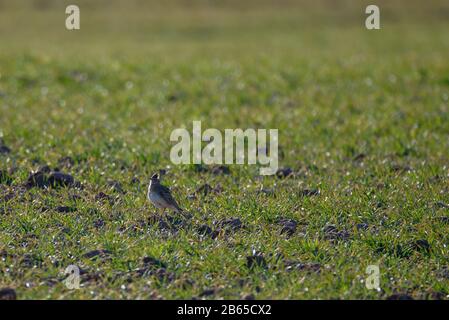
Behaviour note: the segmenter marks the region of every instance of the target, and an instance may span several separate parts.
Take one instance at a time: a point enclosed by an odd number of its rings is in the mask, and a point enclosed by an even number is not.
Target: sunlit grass
[[[248,295],[273,299],[385,298],[395,293],[409,294],[415,298],[439,298],[448,296],[448,223],[449,77],[447,23],[432,7],[407,9],[421,19],[411,19],[395,6],[390,7],[381,31],[369,32],[363,28],[363,10],[347,5],[330,14],[326,5],[272,8],[266,4],[257,10],[237,10],[229,6],[170,11],[166,16],[133,9],[120,26],[115,10],[104,14],[98,7],[83,15],[80,33],[67,32],[57,6],[40,11],[11,11],[10,19],[0,19],[2,34],[0,61],[0,135],[11,152],[0,155],[0,167],[11,180],[0,180],[0,287],[15,287],[19,298],[92,299],[119,298],[242,298]],[[192,120],[202,120],[204,128],[279,128],[280,166],[293,168],[295,175],[289,178],[259,177],[257,167],[230,165],[230,175],[218,175],[190,166],[173,166],[169,159],[171,130],[182,126],[191,129]],[[165,184],[171,187],[181,206],[193,215],[190,220],[175,219],[170,229],[148,219],[156,212],[146,198],[146,189],[151,173],[166,168]],[[82,184],[83,188],[22,189],[31,171],[45,165],[67,172]],[[85,270],[81,290],[68,290],[62,282],[64,268],[73,263]],[[366,266],[378,263],[381,273],[381,292],[365,289]],[[162,271],[150,266],[151,275],[144,276],[135,271],[145,267],[142,258],[152,256],[166,264]],[[14,30],[8,23],[18,17],[33,16],[37,30],[25,24]],[[247,259],[255,251],[263,255],[267,266],[248,267]],[[281,218],[296,220],[296,231],[290,236],[282,232]],[[205,183],[222,191],[206,195],[191,195]],[[224,219],[239,218],[243,228],[219,227]],[[87,252],[104,249],[111,253],[93,260],[83,257]],[[111,181],[120,182],[123,192],[113,189]],[[218,234],[204,234],[205,224]],[[318,195],[309,195],[303,190],[320,190]],[[202,295],[206,289],[215,289],[213,295]],[[332,224],[339,236],[327,231]],[[70,156],[72,165],[59,160]]]

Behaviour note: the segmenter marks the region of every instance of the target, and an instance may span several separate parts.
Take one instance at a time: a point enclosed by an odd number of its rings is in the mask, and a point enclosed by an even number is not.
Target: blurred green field
[[[448,226],[449,222],[449,3],[445,1],[376,1],[381,10],[381,31],[367,31],[364,26],[366,1],[163,1],[76,1],[81,10],[81,31],[66,31],[64,8],[73,1],[0,1],[0,147],[0,191],[0,287],[14,288],[19,299],[220,299],[380,299],[409,296],[416,299],[447,299],[449,292]],[[293,169],[294,174],[286,178],[258,176],[258,166],[229,166],[230,174],[216,173],[208,167],[174,166],[169,160],[171,131],[182,126],[191,130],[192,120],[202,120],[204,128],[279,128],[280,167]],[[150,175],[161,169],[167,170],[163,183],[171,187],[179,204],[193,215],[188,219],[172,215],[160,221],[145,195]],[[25,188],[29,173],[47,165],[72,175],[83,188]],[[81,289],[69,291],[63,283],[65,268],[73,263],[83,269]],[[366,266],[379,264],[381,275],[380,291],[365,289]],[[253,250],[264,257],[259,265],[251,266]],[[290,229],[282,219],[291,219],[297,226]],[[205,183],[216,189],[207,194],[203,191]]]

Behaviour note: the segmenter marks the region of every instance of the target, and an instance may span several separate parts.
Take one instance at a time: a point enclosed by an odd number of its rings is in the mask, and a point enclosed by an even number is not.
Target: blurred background
[[[340,149],[330,139],[316,141],[324,132],[315,132],[317,117],[336,131],[335,118],[353,119],[341,128],[346,140],[356,133],[355,129],[370,123],[376,129],[383,120],[390,126],[390,113],[399,108],[406,112],[414,112],[414,117],[422,116],[423,101],[418,98],[420,89],[428,99],[427,106],[438,108],[440,97],[446,97],[447,57],[449,50],[449,0],[415,0],[375,1],[380,9],[381,30],[365,29],[366,7],[373,1],[239,0],[171,0],[163,1],[123,0],[71,1],[49,0],[0,0],[0,93],[2,117],[0,131],[18,146],[26,132],[26,142],[34,148],[42,141],[39,135],[43,128],[50,131],[55,144],[72,152],[72,135],[78,135],[93,118],[97,122],[79,146],[86,154],[96,149],[105,136],[127,137],[128,143],[142,147],[142,159],[148,156],[145,147],[157,141],[167,153],[166,141],[171,130],[194,119],[208,120],[210,126],[225,128],[237,126],[285,128],[284,138],[300,145],[309,145],[316,153],[309,151],[305,154],[314,160],[323,151],[316,146],[326,140],[324,147]],[[80,7],[81,30],[67,31],[65,7],[74,3]],[[174,110],[176,117],[166,118],[154,113],[154,109]],[[156,121],[161,125],[150,138],[145,130]],[[396,144],[387,131],[385,138],[396,148]],[[128,128],[130,123],[140,129],[132,132]],[[356,113],[356,108],[363,108],[363,113]],[[438,112],[437,122],[444,122]],[[371,137],[365,137],[365,141],[376,141]],[[70,129],[78,123],[78,131]],[[41,151],[48,155],[49,151],[42,147]],[[28,112],[33,112],[34,118],[28,117]]]
[[[379,49],[379,43],[424,46],[431,30],[432,37],[441,38],[441,42],[447,42],[449,11],[449,2],[444,0],[421,1],[417,0],[375,1],[381,10],[381,26],[383,32],[368,32],[364,26],[366,6],[374,1],[324,0],[313,1],[299,0],[249,0],[245,1],[231,0],[218,1],[204,0],[170,0],[166,1],[122,0],[70,1],[62,0],[0,0],[0,47],[2,52],[19,49],[25,49],[63,55],[69,55],[78,51],[100,53],[126,53],[135,54],[159,51],[186,54],[192,50],[241,50],[293,50],[299,52],[318,50],[347,51],[361,50],[367,46],[373,50]],[[81,13],[81,30],[68,32],[65,28],[65,7],[70,4],[79,5]],[[370,37],[369,41],[358,36],[362,34]]]

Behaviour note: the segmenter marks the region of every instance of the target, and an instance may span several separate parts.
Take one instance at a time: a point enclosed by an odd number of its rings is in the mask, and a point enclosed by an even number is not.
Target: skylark
[[[171,194],[170,189],[164,186],[160,183],[159,175],[160,174],[156,173],[152,175],[148,190],[147,196],[150,201],[155,207],[159,209],[163,209],[163,213],[167,208],[179,213],[182,213],[182,209],[179,206],[176,201]]]

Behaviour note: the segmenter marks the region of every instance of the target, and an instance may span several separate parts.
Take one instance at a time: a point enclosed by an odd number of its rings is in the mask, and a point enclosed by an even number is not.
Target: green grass
[[[81,31],[69,32],[64,29],[64,6],[50,1],[35,2],[36,7],[2,1],[0,57],[0,136],[12,152],[0,155],[0,170],[5,170],[12,181],[0,181],[0,287],[14,287],[19,299],[103,299],[194,298],[207,289],[215,289],[214,294],[202,298],[242,298],[249,293],[258,299],[383,299],[397,292],[421,299],[449,296],[448,208],[441,204],[449,204],[449,49],[447,4],[435,0],[431,5],[401,1],[393,5],[380,0],[382,31],[367,31],[364,27],[364,5],[346,0],[338,7],[323,1],[315,3],[293,2],[276,6],[268,1],[239,5],[230,0],[217,5],[195,0],[193,8],[173,2],[169,9],[151,4],[118,9],[117,1],[104,13],[98,5],[84,9],[81,1]],[[203,120],[203,128],[279,128],[280,166],[293,168],[295,175],[288,178],[258,177],[258,166],[230,166],[231,175],[215,175],[191,166],[173,166],[169,160],[171,130],[184,126],[190,130],[193,120]],[[181,206],[193,215],[188,221],[177,217],[170,228],[148,223],[155,210],[145,197],[150,174],[164,168],[168,171],[163,183],[171,187]],[[45,164],[71,174],[84,188],[24,189],[29,173]],[[65,267],[74,263],[86,271],[80,290],[68,290],[61,281]],[[214,238],[198,234],[198,228],[205,224],[215,230],[220,219],[239,218],[245,227],[235,230],[225,228]],[[380,265],[382,291],[367,290],[364,283],[366,266],[373,264]],[[142,276],[133,270],[143,267],[143,257],[155,257],[165,264],[164,270]],[[247,268],[247,260],[253,249],[263,254],[268,267]],[[291,237],[281,232],[280,218],[294,219],[299,224]],[[204,183],[221,188],[221,193],[188,197]],[[83,257],[86,252],[109,249],[109,256],[90,259]],[[330,224],[346,236],[335,239],[325,229]],[[306,264],[304,269],[286,270],[289,262]],[[124,193],[111,190],[110,180],[120,182]],[[319,189],[319,196],[302,196],[304,189]],[[74,162],[72,167],[57,162],[68,155]],[[412,244],[419,240],[428,241],[428,250]],[[74,212],[60,213],[56,208],[68,205]],[[100,191],[110,196],[110,201],[97,199]],[[312,271],[311,264],[319,264],[319,272]],[[275,192],[262,193],[261,187]]]

